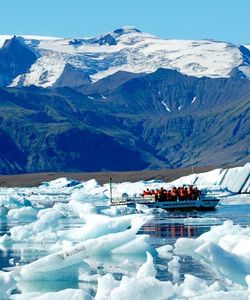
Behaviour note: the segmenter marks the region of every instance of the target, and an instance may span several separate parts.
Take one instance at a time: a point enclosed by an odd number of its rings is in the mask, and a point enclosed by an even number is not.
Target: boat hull
[[[219,199],[188,200],[180,201],[151,201],[153,200],[148,201],[144,199],[141,199],[136,201],[131,199],[128,199],[124,201],[115,201],[111,203],[111,206],[120,206],[125,205],[129,207],[136,207],[136,204],[141,204],[146,205],[150,208],[159,208],[167,210],[187,211],[194,210],[205,211],[214,210],[219,202]]]

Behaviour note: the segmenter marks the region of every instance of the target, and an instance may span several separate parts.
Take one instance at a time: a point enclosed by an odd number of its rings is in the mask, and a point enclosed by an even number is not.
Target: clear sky
[[[250,43],[250,0],[0,0],[0,34],[24,34],[58,36],[67,37],[82,37],[91,36],[107,32],[126,25],[131,25],[143,31],[157,35],[163,38],[190,39],[211,39],[229,41],[240,44]]]

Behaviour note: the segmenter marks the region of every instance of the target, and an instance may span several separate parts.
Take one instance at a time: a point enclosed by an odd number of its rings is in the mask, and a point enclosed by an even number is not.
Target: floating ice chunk
[[[68,204],[68,208],[76,214],[74,215],[78,215],[78,216],[83,218],[84,215],[95,214],[96,214],[97,210],[95,205],[91,203],[84,203],[79,201],[73,200],[71,200]]]
[[[21,255],[20,255],[22,263],[26,262],[30,262],[32,260],[37,259],[37,258],[48,254],[48,251],[43,248],[26,247],[22,247],[24,248],[21,248]]]
[[[37,210],[32,207],[23,207],[16,209],[12,209],[8,211],[8,218],[13,219],[35,219],[37,215]]]
[[[138,212],[142,212],[146,214],[152,214],[154,210],[155,209],[150,208],[146,205],[140,204],[137,203],[136,205],[136,209]]]
[[[105,275],[98,279],[98,287],[96,296],[95,300],[125,300],[129,299],[138,300],[145,299],[143,300],[148,300],[155,299],[153,300],[167,299],[173,296],[175,292],[175,290],[171,282],[163,282],[158,280],[154,277],[156,272],[153,265],[153,260],[151,255],[147,253],[147,260],[144,265],[141,266],[136,276],[131,278],[126,276],[123,276],[120,282],[113,279],[110,274]]]
[[[183,297],[186,297],[183,299],[200,299],[195,297],[206,294],[210,294],[210,292],[220,290],[220,285],[216,282],[213,284],[209,286],[206,281],[190,274],[185,274],[185,278],[183,283],[178,287],[178,294]]]
[[[129,214],[134,214],[136,211],[136,209],[131,207],[123,206],[113,206],[110,208],[101,210],[101,214],[102,214],[110,216],[115,216]]]
[[[172,260],[168,262],[168,270],[171,274],[172,273],[173,278],[173,282],[175,283],[179,281],[180,277],[180,262],[179,264],[180,257],[177,256],[173,256]]]
[[[70,199],[72,200],[76,200],[82,202],[90,202],[92,203],[96,201],[107,201],[108,197],[104,194],[104,190],[105,192],[106,188],[100,186],[95,179],[93,179],[83,183],[83,187],[80,189],[72,193]]]
[[[136,234],[141,227],[147,222],[153,218],[153,216],[143,216],[143,215],[132,219],[131,222],[131,228],[122,232],[112,233],[106,235],[98,238],[94,240],[89,240],[85,242],[89,250],[92,255],[106,255],[117,248],[127,244],[128,243],[134,240]]]
[[[0,299],[9,299],[9,297],[14,289],[16,289],[16,280],[15,280],[12,272],[4,272],[0,270]]]
[[[126,244],[116,248],[117,249],[112,250],[112,254],[121,255],[141,255],[147,252],[152,253],[150,254],[155,255],[157,254],[154,248],[150,245],[149,236],[147,235],[141,235],[136,237],[135,238],[135,239],[130,242],[129,242]]]
[[[216,292],[207,293],[207,294],[191,298],[193,299],[191,300],[219,300],[217,299],[224,300],[249,300],[249,293],[246,291],[227,291],[229,292],[223,291],[214,291]]]
[[[200,255],[220,273],[225,277],[243,286],[247,286],[245,278],[250,272],[250,228],[244,228],[238,225],[233,225],[233,221],[225,221],[223,225],[218,226],[214,226],[207,232],[203,234],[193,241],[193,239],[181,238],[176,241],[175,246],[175,253],[179,253],[189,255]]]
[[[49,210],[40,210],[37,216],[38,220],[29,224],[21,226],[16,226],[10,229],[11,236],[12,240],[19,241],[29,240],[38,242],[39,241],[43,241],[46,237],[46,240],[56,240],[57,238],[56,229],[58,226],[59,219],[63,216],[62,215],[61,213],[52,209],[47,209]]]
[[[210,231],[206,232],[198,237],[197,239],[181,238],[178,239],[175,244],[175,252],[181,254],[195,255],[195,251],[197,248],[205,243],[210,242],[214,242],[212,243],[218,244],[222,238],[230,233],[237,236],[243,229],[238,225],[234,225],[232,221],[228,220],[221,225],[211,227]]]
[[[80,243],[70,248],[41,258],[23,267],[20,273],[25,280],[31,280],[49,278],[58,278],[71,279],[77,276],[78,269],[76,264],[83,263],[85,257],[96,255],[104,255],[111,254],[111,251],[133,240],[136,234],[143,224],[153,217],[148,216],[139,216],[131,221],[131,228],[125,231],[116,233],[108,234],[95,239],[88,240]],[[86,262],[84,267],[86,268]]]
[[[136,276],[138,278],[145,277],[149,276],[154,277],[156,276],[156,270],[154,266],[153,259],[153,258],[148,251],[147,254],[147,259],[146,261],[139,269]]]
[[[246,282],[248,286],[249,294],[250,292],[250,275],[247,275],[245,279]]]
[[[175,244],[174,253],[178,254],[189,255],[193,256],[195,252],[194,252],[202,243],[198,241],[196,240],[198,239],[180,238],[175,242]]]
[[[103,215],[97,215],[94,218],[93,215],[85,215],[81,217],[83,217],[87,223],[82,226],[83,227],[60,231],[58,234],[58,237],[66,239],[67,238],[74,241],[82,241],[93,238],[96,238],[109,233],[119,232],[125,230],[131,225],[131,221],[139,215],[128,215],[116,217],[111,217]]]
[[[225,197],[220,200],[220,204],[225,205],[239,205],[250,204],[250,195],[248,194],[236,194],[238,195],[234,195],[227,197]]]
[[[14,196],[10,195],[0,195],[0,206],[3,206],[8,208],[17,208],[25,206],[32,206],[31,202],[22,196],[17,196],[19,195]]]
[[[0,217],[3,218],[7,217],[8,212],[8,208],[4,205],[2,204],[0,207]]]
[[[206,259],[206,261],[212,264],[214,268],[218,270],[222,275],[231,280],[241,285],[247,286],[247,284],[245,280],[246,276],[250,273],[250,260],[235,254],[230,253],[219,246],[211,242],[203,245],[196,250],[196,254],[197,253]]]
[[[173,250],[173,246],[171,245],[166,245],[156,248],[156,250],[158,253],[159,257],[167,259],[171,259],[173,256],[173,254],[171,253]]]
[[[81,183],[79,181],[66,178],[59,178],[48,182],[44,182],[43,181],[42,186],[50,187],[48,188],[53,188],[57,189],[67,187],[72,187],[77,185]]]
[[[94,298],[93,297],[83,290],[79,289],[66,289],[57,292],[53,292],[45,293],[41,295],[40,293],[26,293],[22,295],[16,295],[15,299],[18,300],[28,300],[26,299],[33,300],[82,300],[91,300]]]
[[[120,282],[114,279],[112,275],[110,274],[106,274],[106,275],[99,278],[98,281],[98,287],[96,295],[95,300],[111,300],[110,295],[111,291],[118,287]]]
[[[210,224],[208,225],[213,224],[219,224],[223,222],[221,221],[217,218],[211,218],[207,217],[199,218],[188,217],[190,218],[186,218],[182,219],[184,224],[189,224],[193,225],[198,224],[203,224],[205,225]]]
[[[2,235],[4,236],[0,236],[0,244],[7,246],[12,243],[10,236],[6,234]]]

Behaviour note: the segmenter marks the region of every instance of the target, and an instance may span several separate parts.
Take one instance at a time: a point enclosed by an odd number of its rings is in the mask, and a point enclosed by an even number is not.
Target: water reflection
[[[250,205],[226,206],[221,206],[214,212],[193,212],[181,213],[175,212],[171,213],[159,211],[155,211],[155,218],[141,228],[139,234],[148,234],[150,237],[150,242],[152,246],[157,247],[168,244],[174,244],[177,239],[182,237],[195,238],[208,231],[212,225],[205,222],[201,224],[186,224],[182,221],[186,218],[217,218],[220,220],[232,219],[235,223],[244,224],[249,224],[250,209]],[[103,275],[110,271],[118,280],[124,274],[131,274],[136,271],[141,264],[145,262],[145,257],[120,256],[110,257],[101,257],[94,259],[90,258],[85,260],[91,267],[91,275]],[[46,255],[46,248],[49,244],[44,241],[43,245],[28,243],[14,243],[12,247],[0,247],[0,269],[22,263],[27,263],[37,259],[42,256]],[[69,280],[65,281],[51,280],[46,282],[42,281],[27,282],[23,281],[19,283],[19,289],[23,291],[37,291],[41,292],[54,291],[58,291],[67,288],[81,288],[93,295],[96,289],[96,282],[89,282],[88,278],[80,277],[80,280]],[[209,268],[193,258],[186,256],[180,258],[180,281],[182,281],[184,274],[189,273],[204,279],[213,281],[216,276]],[[169,259],[156,257],[154,259],[157,270],[157,277],[161,280],[172,280],[172,275],[168,273],[167,266]],[[25,222],[13,221],[9,223],[6,218],[0,220],[0,235],[8,233],[11,227],[25,224]],[[72,218],[60,220],[61,229],[67,229],[82,226],[83,220]]]

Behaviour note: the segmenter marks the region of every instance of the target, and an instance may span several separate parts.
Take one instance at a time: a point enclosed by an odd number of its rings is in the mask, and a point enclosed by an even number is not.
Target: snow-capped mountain
[[[133,170],[188,167],[194,164],[198,166],[213,166],[236,165],[248,162],[250,157],[250,46],[237,46],[229,43],[204,40],[196,41],[164,40],[130,27],[126,27],[93,38],[67,39],[47,37],[25,36],[20,37],[0,36],[0,173],[67,171]]]
[[[224,77],[229,77],[233,74],[237,73],[244,77],[250,77],[250,52],[249,47],[239,46],[230,43],[207,40],[171,40],[163,39],[141,31],[133,27],[124,27],[102,35],[90,38],[81,38],[77,39],[31,36],[14,37],[17,41],[36,55],[36,59],[24,73],[20,73],[16,76],[9,77],[9,86],[23,86],[34,85],[44,87],[56,85],[58,81],[70,71],[71,77],[74,72],[77,72],[77,76],[74,75],[74,80],[78,77],[78,85],[82,85],[87,78],[92,81],[96,81],[119,71],[126,71],[134,73],[149,73],[153,72],[159,68],[164,68],[173,69],[187,75],[199,77],[205,76],[213,78]],[[13,38],[10,36],[0,36],[0,50],[6,48],[6,40]],[[0,77],[6,76],[1,69],[1,52],[0,55]],[[81,74],[84,79],[81,82]]]

